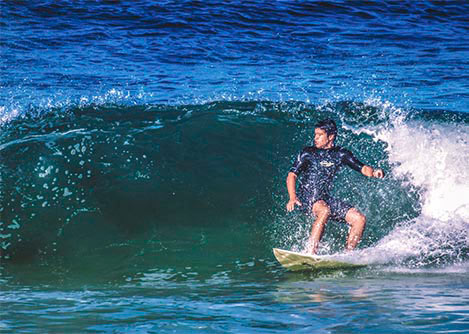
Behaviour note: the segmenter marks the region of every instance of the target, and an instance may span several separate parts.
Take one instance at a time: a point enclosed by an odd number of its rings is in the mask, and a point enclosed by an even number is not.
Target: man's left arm
[[[347,150],[343,150],[344,153],[343,158],[343,162],[353,169],[359,172],[368,177],[382,178],[384,177],[384,173],[382,169],[378,168],[373,168],[370,166],[364,164],[357,159],[351,152]]]

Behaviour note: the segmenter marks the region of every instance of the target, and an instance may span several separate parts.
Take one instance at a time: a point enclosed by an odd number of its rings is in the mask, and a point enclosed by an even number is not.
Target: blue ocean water
[[[461,1],[205,1],[0,1],[0,333],[278,333],[282,332],[355,333],[469,333],[469,327],[469,57],[469,4]],[[358,250],[352,254],[368,267],[351,271],[293,273],[285,271],[272,256],[272,246],[302,251],[312,222],[298,212],[287,214],[285,178],[293,159],[303,146],[310,145],[315,122],[326,117],[335,119],[339,126],[338,144],[350,149],[366,163],[383,168],[388,176],[383,180],[370,180],[345,169],[335,181],[334,194],[355,204],[368,217],[367,228]],[[344,224],[330,222],[320,248],[323,253],[342,252],[347,229]]]

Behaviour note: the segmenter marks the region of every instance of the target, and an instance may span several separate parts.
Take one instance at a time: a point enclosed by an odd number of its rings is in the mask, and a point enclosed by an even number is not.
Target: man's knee
[[[366,223],[366,216],[364,215],[359,211],[355,208],[351,208],[347,213],[345,219],[347,223],[353,226],[356,225],[365,227]]]
[[[325,216],[323,215],[329,216],[331,211],[330,212],[330,208],[325,201],[321,200],[315,202],[312,209],[313,213],[316,217],[321,216]]]

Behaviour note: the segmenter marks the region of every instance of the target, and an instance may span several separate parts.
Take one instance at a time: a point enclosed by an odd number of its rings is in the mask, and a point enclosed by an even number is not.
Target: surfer
[[[345,165],[359,172],[368,177],[383,178],[385,173],[380,169],[368,166],[359,161],[349,150],[333,145],[337,135],[337,126],[333,120],[327,119],[319,122],[315,125],[314,136],[314,146],[305,147],[298,156],[289,172],[286,180],[289,199],[286,207],[288,212],[294,211],[295,206],[301,206],[307,213],[312,213],[315,218],[312,227],[309,243],[311,253],[316,254],[327,222],[329,218],[336,220],[345,221],[351,226],[346,243],[346,250],[353,250],[361,239],[366,223],[366,217],[357,209],[348,203],[333,197],[328,194],[335,176],[341,166]],[[296,180],[301,176],[297,197],[296,186]]]

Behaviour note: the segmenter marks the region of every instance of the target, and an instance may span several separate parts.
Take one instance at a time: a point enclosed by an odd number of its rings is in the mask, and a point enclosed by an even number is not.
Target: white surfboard
[[[310,255],[274,248],[273,252],[276,258],[282,266],[289,270],[294,271],[314,270],[327,269],[331,270],[338,269],[350,269],[363,267],[367,266],[364,264],[354,263],[347,260],[328,255],[323,256],[315,255]]]

